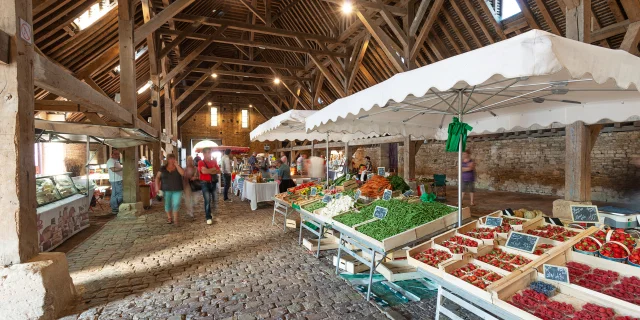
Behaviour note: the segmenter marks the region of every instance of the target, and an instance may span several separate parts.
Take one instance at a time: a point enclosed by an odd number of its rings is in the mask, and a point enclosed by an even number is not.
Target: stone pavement
[[[262,204],[258,211],[250,211],[248,202],[241,202],[235,197],[232,203],[218,203],[216,223],[212,226],[205,225],[203,209],[198,210],[196,222],[183,219],[180,227],[166,224],[166,217],[159,204],[142,217],[120,216],[106,224],[104,228],[68,254],[71,275],[81,297],[78,303],[65,319],[297,319],[384,319],[388,317],[367,301],[345,281],[334,275],[332,266],[316,258],[297,245],[297,231],[283,234],[282,229],[271,225],[272,207]],[[420,316],[415,319],[433,318],[432,312],[430,316]]]

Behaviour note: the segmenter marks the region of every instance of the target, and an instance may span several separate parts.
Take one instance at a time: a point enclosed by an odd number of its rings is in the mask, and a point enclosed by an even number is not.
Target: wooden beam
[[[195,100],[182,112],[179,114],[177,119],[179,123],[180,122],[188,116],[189,116],[193,113],[192,111],[197,108],[196,112],[205,104],[200,104],[204,98],[205,99],[218,85],[217,83],[212,85],[209,89],[204,92]]]
[[[38,54],[34,56],[34,76],[35,85],[52,93],[78,103],[86,107],[88,111],[97,112],[106,116],[116,121],[131,125],[133,124],[133,114],[127,110],[132,108],[125,108],[101,93],[98,92],[85,83],[76,78],[51,61],[47,58]]]
[[[451,1],[450,3],[452,7],[467,30],[478,47],[479,48],[483,46],[482,42],[480,40],[475,33],[474,28],[471,27],[465,16],[456,1]],[[471,8],[470,6],[469,10],[473,10],[472,6]],[[482,24],[481,22],[480,20],[480,24]]]
[[[135,30],[134,35],[134,46],[140,43],[155,31],[163,25],[170,19],[181,12],[192,3],[196,0],[177,0],[157,14],[151,19]]]
[[[432,1],[433,0],[422,0],[415,14],[415,16],[411,24],[409,32],[409,36],[414,36],[418,30],[418,29],[426,11],[429,5]]]
[[[406,71],[406,67],[402,61],[398,51],[393,48],[393,42],[389,36],[378,26],[374,25],[371,19],[364,15],[360,11],[356,11],[357,16],[363,24],[374,38],[379,46],[383,51],[397,72],[402,72]]]
[[[359,69],[366,53],[371,35],[368,35],[363,41],[362,45],[359,49],[359,52],[357,57],[353,63],[353,69],[349,75],[346,88],[346,93],[349,93],[353,85],[357,75]]]
[[[254,15],[255,16],[260,19],[263,23],[267,24],[267,20],[262,16],[256,8],[245,0],[238,0],[238,1],[250,10]]]
[[[623,50],[635,55],[640,55],[640,51],[638,49],[638,44],[640,40],[640,21],[630,24],[628,29],[622,42],[620,46],[620,50]]]
[[[199,86],[205,81],[211,77],[212,72],[216,70],[221,64],[222,63],[218,63],[212,67],[209,71],[211,72],[205,73],[196,81],[196,82],[187,88],[176,100],[174,104],[177,106],[182,102]]]
[[[273,68],[284,69],[294,72],[299,71],[303,71],[305,70],[304,66],[300,66],[284,64],[272,63],[260,61],[246,60],[243,59],[225,58],[222,57],[201,55],[196,58],[196,60],[212,62],[219,62],[227,64],[233,64],[249,66],[256,67]]]
[[[316,76],[315,84],[313,88],[312,103],[312,109],[315,109],[314,106],[319,103],[317,102],[318,98],[323,86],[324,78],[321,72],[318,72]]]
[[[273,74],[265,74],[245,72],[240,72],[223,70],[219,70],[215,72],[219,75],[226,75],[240,77],[248,77],[255,78],[272,79],[274,78]],[[307,77],[285,76],[281,76],[281,80],[304,81],[311,80]],[[209,69],[199,68],[194,68],[191,72],[209,73],[210,75]]]
[[[300,32],[252,24],[240,22],[236,20],[212,18],[186,14],[177,14],[173,20],[190,22],[201,21],[204,25],[217,26],[226,25],[231,29],[250,32],[255,32],[263,34],[293,38],[300,38],[319,41],[319,42],[338,43],[338,40],[334,38],[321,35]]]
[[[280,114],[284,112],[283,111],[278,104],[273,101],[273,100],[260,86],[256,85],[256,88],[262,93],[265,98]]]
[[[195,32],[201,25],[201,23],[199,22],[195,22],[185,29],[186,30],[180,31],[179,35],[173,39],[170,43],[161,50],[159,55],[158,58],[161,59],[165,58],[171,50],[178,46],[181,42],[185,40],[188,34]]]
[[[517,3],[519,7],[531,29],[540,29],[540,27],[532,13],[528,5],[525,1],[526,0],[516,0]]]
[[[587,43],[591,43],[591,0],[565,0],[566,8],[566,37],[575,40]]]
[[[400,42],[401,46],[404,47],[408,46],[408,40],[406,35],[395,19],[396,19],[388,10],[385,6],[382,6],[380,10],[380,14],[383,18],[396,37]],[[374,0],[376,3],[383,4],[383,0]]]
[[[626,32],[630,23],[630,20],[623,20],[623,21],[601,28],[591,33],[591,40],[594,42],[600,41],[616,35],[621,34]]]
[[[165,84],[170,83],[171,79],[175,77],[177,74],[183,70],[205,50],[211,44],[211,40],[217,37],[223,33],[226,28],[224,25],[220,27],[203,42],[191,52],[187,56],[184,60],[180,61],[176,67],[172,69],[160,83],[160,87],[164,87]]]
[[[137,93],[135,59],[135,46],[133,42],[133,35],[135,23],[135,9],[131,1],[123,0],[118,0],[118,20],[119,42],[120,49],[119,53],[120,57],[120,87],[121,105],[125,106],[130,114],[133,115],[137,113]]]
[[[106,50],[102,52],[99,56],[95,58],[87,64],[82,67],[76,74],[77,78],[83,79],[91,75],[97,71],[102,67],[110,63],[118,58],[120,49],[118,43],[117,43],[112,46]]]
[[[363,0],[351,0],[350,2],[355,5],[363,8],[380,10],[384,8],[395,15],[402,16],[406,15],[407,13],[406,9],[399,7],[387,5],[380,3],[375,3]],[[329,2],[341,5],[344,3],[344,0],[323,0],[321,1]]]
[[[83,79],[85,83],[86,83],[90,86],[95,90],[107,97],[109,96],[96,84],[92,78],[88,77],[87,77]]]
[[[628,18],[631,22],[635,22],[640,20],[640,2],[637,0],[621,0],[619,1],[623,8]]]
[[[91,123],[97,125],[107,125],[107,124],[97,113],[91,112],[85,112],[84,115],[89,121]]]
[[[552,33],[556,34],[557,35],[562,35],[560,30],[557,26],[553,18],[550,14],[543,0],[535,0],[536,4],[546,23],[549,27]]]
[[[433,5],[416,39],[416,41],[410,55],[410,60],[416,60],[418,54],[424,42],[427,38],[429,33],[439,14],[445,0],[435,0]]]
[[[293,0],[286,6],[273,18],[271,22],[274,23],[278,20],[284,15],[292,8],[302,0]]]
[[[48,100],[35,100],[35,111],[42,111],[65,112],[86,112],[89,110],[85,107],[83,107],[78,103],[70,101]]]

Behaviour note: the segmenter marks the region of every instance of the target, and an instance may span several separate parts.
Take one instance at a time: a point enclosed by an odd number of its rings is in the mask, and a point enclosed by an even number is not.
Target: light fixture
[[[150,88],[152,84],[151,80],[150,82],[149,80],[146,84],[137,90],[137,93],[140,94],[144,92]]]
[[[251,104],[248,106],[251,108],[253,108],[253,105]]]
[[[217,78],[219,76],[215,73],[214,72],[211,76],[214,78]]]
[[[212,102],[209,101],[208,104],[208,106],[212,106]]]
[[[276,84],[276,85],[280,83],[280,79],[279,78],[275,78],[274,80],[274,84]]]
[[[352,13],[353,9],[353,7],[350,1],[345,1],[342,5],[341,9],[344,14],[348,14]]]

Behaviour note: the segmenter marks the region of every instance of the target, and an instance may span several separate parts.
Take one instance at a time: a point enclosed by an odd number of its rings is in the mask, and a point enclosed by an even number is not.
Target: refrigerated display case
[[[41,176],[36,178],[36,190],[39,244],[41,251],[48,251],[53,249],[75,234],[88,227],[89,223],[88,210],[93,192],[80,192],[69,173],[47,176]],[[86,191],[86,180],[84,180],[84,188]]]

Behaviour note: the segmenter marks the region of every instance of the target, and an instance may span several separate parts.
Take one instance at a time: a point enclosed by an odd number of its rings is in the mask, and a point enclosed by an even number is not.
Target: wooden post
[[[118,28],[119,32],[120,80],[121,105],[125,108],[130,111],[133,116],[137,115],[137,95],[135,63],[134,26],[135,21],[134,17],[135,13],[134,1],[118,0],[118,13],[119,19]],[[132,148],[126,148],[122,150],[124,155],[123,170],[123,187],[124,203],[137,203],[139,199],[138,172],[138,162],[139,156],[136,147]]]
[[[590,43],[591,29],[591,0],[564,0],[566,8],[566,37],[575,40],[587,43]]]
[[[345,142],[345,148],[344,153],[345,163],[344,165],[345,169],[345,173],[349,173],[351,169],[351,156],[349,152],[349,143],[347,142]]]
[[[2,98],[0,102],[0,117],[2,124],[0,158],[3,168],[0,172],[1,181],[0,186],[0,205],[2,209],[0,216],[0,265],[5,266],[26,262],[39,252],[35,192],[34,127],[33,62],[34,64],[33,33],[29,32],[30,42],[20,36],[21,24],[25,23],[32,27],[31,0],[0,0],[2,10],[0,22],[0,29],[10,36],[11,49],[9,64],[0,64],[0,77],[3,83]]]
[[[565,182],[565,200],[571,201],[582,202],[591,200],[591,158],[590,154],[599,133],[602,127],[601,125],[587,126],[582,122],[578,121],[566,127]]]
[[[403,170],[403,178],[408,181],[416,177],[415,171],[416,165],[416,155],[420,147],[423,143],[423,140],[417,141],[411,141],[411,136],[405,137],[403,151],[403,164],[402,162]]]
[[[387,143],[381,143],[379,146],[379,155],[378,162],[373,164],[376,166],[373,168],[374,172],[377,172],[377,167],[385,167],[387,172],[390,170],[389,165],[389,144]]]

